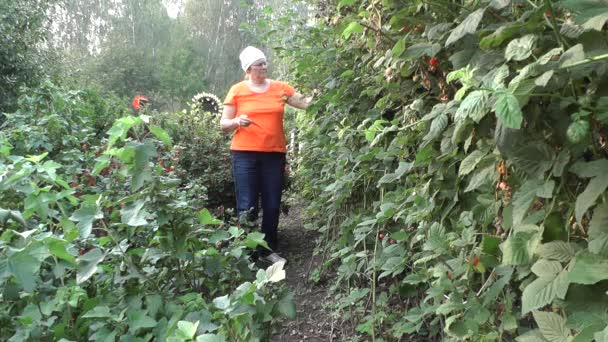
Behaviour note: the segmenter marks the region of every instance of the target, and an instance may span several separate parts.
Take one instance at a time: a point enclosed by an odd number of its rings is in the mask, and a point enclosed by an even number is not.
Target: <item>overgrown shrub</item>
[[[190,108],[176,113],[162,113],[154,117],[170,134],[174,139],[181,156],[179,163],[189,177],[196,179],[205,186],[207,195],[206,207],[215,208],[221,206],[228,208],[234,207],[234,185],[232,177],[230,151],[229,152],[230,136],[222,133],[219,126],[220,113],[206,111],[197,105],[193,103]]]
[[[102,141],[88,140],[92,144],[85,148],[79,144],[80,139],[92,137],[93,128],[81,110],[83,105],[76,95],[47,85],[44,89],[22,97],[22,106],[4,127],[0,143],[0,299],[0,339],[12,341],[61,339],[103,341],[119,339],[151,339],[171,341],[211,340],[215,341],[264,340],[271,332],[271,321],[280,316],[294,317],[295,311],[290,295],[275,284],[284,278],[285,274],[280,264],[258,271],[248,258],[249,251],[264,243],[262,233],[250,233],[216,219],[196,202],[201,193],[178,177],[182,168],[173,159],[176,153],[171,136],[160,127],[150,124],[150,116],[126,116],[116,120]],[[18,134],[19,130],[37,135]]]
[[[607,339],[607,216],[608,158],[607,138],[608,108],[606,22],[608,7],[600,0],[368,1],[316,1],[318,26],[303,21],[295,36],[269,35],[269,40],[292,69],[299,90],[320,88],[321,94],[302,121],[304,195],[311,201],[310,216],[323,234],[325,265],[336,267],[340,299],[336,309],[341,316],[357,322],[356,329],[364,338],[446,340],[590,341]]]

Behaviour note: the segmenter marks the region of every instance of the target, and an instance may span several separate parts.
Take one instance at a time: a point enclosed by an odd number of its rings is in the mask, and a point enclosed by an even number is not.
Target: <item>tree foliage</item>
[[[11,109],[14,104],[19,92],[19,87],[34,85],[45,72],[43,68],[47,65],[45,55],[40,48],[46,39],[46,32],[44,28],[45,18],[45,10],[48,5],[48,1],[26,0],[1,0],[0,5],[0,53],[0,112]]]

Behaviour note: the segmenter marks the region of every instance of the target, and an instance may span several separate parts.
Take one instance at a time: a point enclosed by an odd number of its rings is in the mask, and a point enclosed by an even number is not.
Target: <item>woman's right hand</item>
[[[234,118],[235,122],[237,123],[239,127],[247,127],[252,123],[250,119],[249,119],[247,115],[241,115],[241,116]]]

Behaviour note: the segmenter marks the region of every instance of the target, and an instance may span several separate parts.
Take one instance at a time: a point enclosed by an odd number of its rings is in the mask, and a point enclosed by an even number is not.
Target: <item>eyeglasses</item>
[[[267,66],[267,62],[265,61],[261,61],[263,62],[259,62],[251,65],[251,67],[259,68]]]

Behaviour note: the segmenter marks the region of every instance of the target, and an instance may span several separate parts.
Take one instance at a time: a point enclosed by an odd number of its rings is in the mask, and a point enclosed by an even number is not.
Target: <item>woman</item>
[[[262,228],[265,238],[272,252],[262,252],[262,259],[271,263],[287,261],[276,253],[277,245],[277,230],[279,219],[285,162],[286,142],[283,126],[284,105],[288,104],[296,108],[303,109],[308,107],[310,100],[295,91],[293,87],[284,82],[267,79],[267,61],[263,51],[250,46],[243,50],[239,56],[242,68],[246,73],[246,80],[232,86],[224,102],[224,109],[220,123],[223,132],[236,131],[232,139],[231,148],[237,205],[237,215],[247,212],[254,218],[257,214],[258,195],[261,194],[263,215]]]

